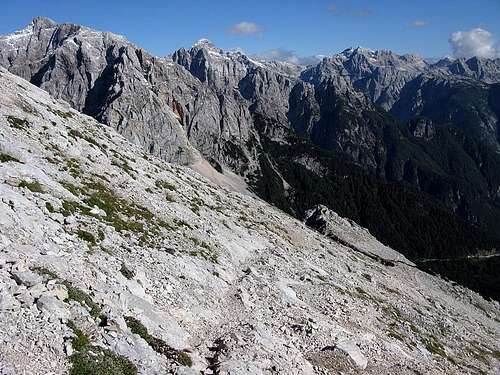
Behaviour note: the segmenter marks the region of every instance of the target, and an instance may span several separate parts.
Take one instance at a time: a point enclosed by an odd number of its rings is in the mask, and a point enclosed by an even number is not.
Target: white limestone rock
[[[70,319],[70,314],[68,310],[65,306],[63,302],[62,302],[57,298],[53,296],[47,295],[43,295],[38,299],[36,304],[39,310],[48,316],[57,318],[58,319]]]

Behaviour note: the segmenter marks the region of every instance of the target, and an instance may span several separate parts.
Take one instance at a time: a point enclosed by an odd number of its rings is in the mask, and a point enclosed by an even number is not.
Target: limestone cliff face
[[[17,33],[0,39],[0,61],[3,66],[50,93],[55,97],[68,101],[73,108],[90,115],[114,128],[131,140],[153,154],[168,160],[185,163],[197,158],[197,151],[190,145],[182,126],[169,104],[169,98],[159,95],[155,91],[155,81],[167,75],[184,74],[183,70],[179,67],[156,58],[129,43],[122,37],[109,33],[97,32],[87,28],[70,24],[58,25],[48,19],[37,18],[23,30]],[[182,81],[189,82],[189,76],[185,73]]]
[[[286,120],[288,97],[292,84],[290,78],[284,79],[278,64],[271,64],[267,67],[238,53],[225,53],[217,49],[207,41],[201,41],[190,49],[177,51],[170,59],[156,58],[126,41],[123,37],[108,33],[97,32],[77,25],[65,24],[59,25],[45,18],[36,18],[26,29],[0,39],[0,64],[59,98],[66,100],[76,109],[110,125],[133,142],[140,145],[147,151],[166,160],[187,164],[197,161],[199,151],[208,159],[213,159],[239,172],[244,168],[258,168],[252,155],[255,138],[250,107]]]

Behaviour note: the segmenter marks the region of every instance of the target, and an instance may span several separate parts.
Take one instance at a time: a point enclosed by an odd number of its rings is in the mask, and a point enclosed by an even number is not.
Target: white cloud
[[[428,22],[424,20],[415,20],[411,22],[410,25],[411,26],[415,28],[422,28],[428,25]]]
[[[496,46],[493,34],[490,32],[481,28],[475,28],[468,31],[458,31],[451,34],[449,41],[453,51],[453,55],[458,58],[463,57],[470,57],[474,56],[486,58],[491,58],[500,57],[500,49]]]
[[[253,57],[260,60],[271,61],[279,61],[302,65],[310,65],[315,64],[321,61],[322,56],[301,56],[297,55],[295,51],[291,50],[283,49],[271,49],[255,55]]]
[[[229,33],[233,34],[234,35],[254,35],[260,33],[261,31],[260,27],[255,23],[251,22],[244,21],[234,25],[228,29]]]

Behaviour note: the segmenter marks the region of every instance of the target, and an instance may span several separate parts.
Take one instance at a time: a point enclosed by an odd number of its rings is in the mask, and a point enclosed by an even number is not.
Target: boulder
[[[38,299],[37,304],[38,309],[43,313],[49,316],[54,317],[61,319],[70,319],[70,313],[65,307],[64,303],[59,300],[55,296],[43,295]]]
[[[0,311],[8,311],[17,310],[20,306],[20,302],[15,298],[11,295],[7,293],[1,293],[0,296]]]
[[[351,341],[342,341],[337,344],[335,349],[339,350],[343,352],[348,355],[358,368],[362,369],[362,370],[366,369],[368,362],[366,358],[363,354],[360,349],[355,342]]]
[[[12,276],[18,285],[23,285],[27,287],[32,287],[43,282],[43,278],[37,274],[31,271],[15,271],[17,272],[12,272]]]

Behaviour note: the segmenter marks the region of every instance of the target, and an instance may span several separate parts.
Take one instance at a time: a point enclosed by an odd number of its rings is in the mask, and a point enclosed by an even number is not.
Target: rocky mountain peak
[[[36,17],[31,21],[30,25],[33,25],[34,28],[39,29],[47,29],[56,27],[58,24],[50,18],[44,17],[38,16],[40,17]]]
[[[440,68],[444,68],[447,67],[454,62],[454,59],[449,56],[446,56],[432,63],[432,67]]]
[[[204,38],[202,38],[193,44],[193,48],[215,48],[215,46],[213,42],[208,39]]]
[[[345,63],[347,62],[353,64],[365,64],[383,68],[396,68],[400,67],[405,69],[418,70],[424,69],[428,66],[423,58],[415,54],[408,54],[400,55],[388,50],[373,50],[360,47],[352,48],[345,50],[338,54],[333,56],[334,59],[339,59]]]
[[[339,54],[347,57],[351,57],[357,55],[372,55],[376,53],[376,51],[366,48],[359,46],[355,47],[351,47],[344,50]]]

